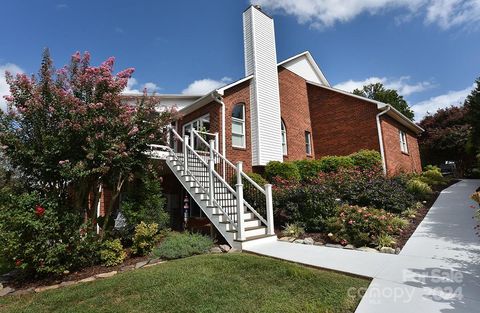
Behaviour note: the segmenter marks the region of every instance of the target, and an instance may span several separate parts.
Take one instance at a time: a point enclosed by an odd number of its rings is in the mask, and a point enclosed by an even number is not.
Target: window
[[[399,132],[400,140],[400,147],[402,152],[404,153],[408,153],[407,137],[405,132],[400,130]]]
[[[307,131],[305,133],[306,154],[309,155],[313,154],[312,153],[311,144],[311,133]]]
[[[183,135],[187,135],[191,138],[192,134],[191,133],[191,129],[198,131],[210,132],[210,118],[209,114],[207,114],[199,118],[183,125]],[[199,143],[197,142],[197,138],[194,138],[194,148],[198,150]]]
[[[283,155],[286,156],[288,154],[287,143],[286,129],[283,119],[281,122],[281,133],[282,145]]]
[[[232,113],[232,147],[245,148],[245,104],[241,103],[234,106]]]

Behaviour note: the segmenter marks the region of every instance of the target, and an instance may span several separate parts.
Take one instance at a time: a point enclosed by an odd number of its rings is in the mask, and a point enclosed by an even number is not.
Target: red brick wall
[[[283,157],[285,161],[294,160],[301,160],[307,158],[315,157],[315,147],[312,145],[312,155],[307,157],[305,143],[305,131],[309,131],[313,135],[311,124],[307,85],[305,79],[282,67],[279,68],[279,82],[281,111],[281,115],[286,127],[287,141],[287,155]]]
[[[376,122],[377,106],[366,101],[337,92],[320,87],[308,84],[308,94],[313,132],[313,139],[315,150],[315,157],[320,158],[327,155],[347,155],[362,149],[380,150]]]
[[[415,134],[407,129],[402,125],[397,122],[390,117],[386,116],[381,116],[381,123],[387,171],[387,175],[393,175],[401,172],[405,172],[409,173],[414,172],[421,172],[421,163],[418,142]],[[402,130],[407,134],[407,140],[408,154],[401,152],[400,139],[399,131]]]
[[[183,136],[182,131],[183,125],[188,123],[207,114],[210,114],[210,128],[209,132],[213,133],[220,132],[221,126],[221,105],[216,102],[212,102],[208,104],[193,112],[181,117],[178,122],[177,130],[180,135]]]

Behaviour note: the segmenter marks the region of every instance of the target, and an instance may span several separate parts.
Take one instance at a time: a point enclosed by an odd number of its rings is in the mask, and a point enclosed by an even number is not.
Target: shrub
[[[322,172],[335,172],[342,168],[352,168],[354,165],[353,159],[348,156],[325,156],[320,159],[320,161],[319,168],[320,166]]]
[[[160,245],[153,250],[153,255],[160,258],[167,259],[174,259],[187,257],[200,254],[207,253],[213,245],[212,239],[208,237],[193,233],[173,233],[168,236],[165,239]]]
[[[160,234],[158,232],[158,224],[154,223],[147,224],[142,222],[135,227],[135,231],[133,239],[132,252],[137,255],[145,255],[151,252],[155,245],[161,238]]]
[[[379,167],[381,167],[381,156],[379,152],[374,150],[366,150],[364,149],[352,154],[349,156],[352,160],[354,165],[355,166],[363,170],[373,169]]]
[[[417,211],[413,208],[408,208],[408,209],[402,212],[402,216],[406,218],[412,219],[416,217],[417,213]]]
[[[268,185],[268,181],[259,174],[255,173],[246,173],[246,175],[250,178],[256,183],[263,188],[267,183]]]
[[[300,174],[297,166],[293,163],[287,162],[271,161],[266,164],[265,170],[265,175],[268,181],[272,182],[276,178],[284,179],[286,180],[299,182],[300,178]]]
[[[430,186],[440,185],[445,183],[445,181],[441,172],[439,168],[434,166],[427,166],[425,169],[418,178],[418,179],[427,184]]]
[[[126,254],[121,243],[120,239],[113,240],[108,240],[104,242],[103,241],[102,250],[100,250],[100,258],[103,264],[108,267],[117,265],[122,264],[125,258],[126,258]]]
[[[98,242],[92,230],[82,226],[79,214],[70,213],[68,209],[64,207],[64,212],[59,213],[59,204],[54,201],[46,199],[35,193],[26,193],[19,195],[12,195],[1,204],[0,211],[0,253],[9,264],[30,273],[42,275],[51,274],[60,274],[67,270],[72,270],[98,263]]]
[[[301,160],[292,162],[297,166],[297,167],[299,171],[300,175],[302,181],[308,182],[317,177],[318,173],[322,171],[321,162],[320,160],[309,160],[305,159],[307,160]]]
[[[284,236],[294,237],[297,238],[304,234],[305,232],[304,228],[298,223],[287,223],[284,227],[282,232]]]
[[[480,191],[478,191],[476,192],[471,195],[471,199],[475,201],[480,205]]]
[[[396,243],[396,242],[393,237],[387,234],[382,234],[378,236],[377,241],[376,243],[378,248],[387,247],[394,247]]]
[[[376,243],[380,235],[393,235],[397,233],[401,230],[397,226],[391,224],[391,220],[394,216],[393,214],[385,211],[371,208],[356,206],[343,205],[338,210],[336,215],[328,219],[327,226],[327,230],[332,234],[331,239],[342,244],[350,243],[357,247],[360,246],[372,245]]]
[[[422,200],[432,193],[432,190],[430,186],[426,183],[416,178],[412,178],[406,183],[407,191],[410,193],[417,199]]]
[[[326,219],[335,213],[337,202],[336,204],[334,193],[331,189],[326,186],[313,184],[307,185],[299,185],[276,187],[274,190],[274,200],[275,216],[278,224],[281,225],[288,223],[300,223],[305,226],[305,229],[309,231],[322,231],[325,225]]]
[[[428,171],[431,170],[433,171],[440,172],[441,174],[441,170],[438,166],[434,165],[427,165],[424,167],[424,171]]]

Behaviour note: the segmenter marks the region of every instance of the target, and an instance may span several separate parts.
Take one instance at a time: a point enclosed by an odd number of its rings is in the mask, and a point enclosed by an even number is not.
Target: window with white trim
[[[285,157],[288,153],[287,144],[287,140],[286,127],[283,120],[281,122],[281,132],[282,148],[283,154]]]
[[[402,152],[404,153],[408,153],[408,150],[407,137],[405,132],[400,130],[399,132],[400,142],[400,147]]]
[[[306,153],[307,155],[311,155],[312,154],[311,141],[311,133],[307,131],[305,131],[305,141]]]
[[[232,146],[239,148],[246,148],[245,139],[245,106],[242,102],[234,106],[232,113]]]

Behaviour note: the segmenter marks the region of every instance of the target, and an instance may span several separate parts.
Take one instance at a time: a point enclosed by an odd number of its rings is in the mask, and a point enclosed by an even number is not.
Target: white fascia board
[[[217,91],[212,91],[191,104],[178,111],[182,115],[186,115],[198,109],[211,102],[215,100],[215,98],[219,95],[215,92]]]
[[[249,75],[251,76],[248,76],[236,81],[222,87],[217,89],[216,90],[217,93],[223,96],[225,91],[226,90],[231,88],[244,82],[249,80],[253,78],[253,75]]]
[[[316,62],[309,51],[305,51],[285,60],[277,64],[277,66],[280,66],[287,67],[289,63],[290,63],[302,57],[306,57],[307,60],[309,64],[322,83],[327,86],[330,86],[330,84]]]
[[[364,97],[339,89],[319,84],[315,83],[316,82],[307,81],[307,83],[316,86],[330,90],[336,92],[368,102],[375,104],[379,110],[385,110],[390,106],[390,110],[386,114],[393,118],[400,123],[413,131],[418,134],[425,130],[413,122],[392,106],[389,104],[374,100]]]

